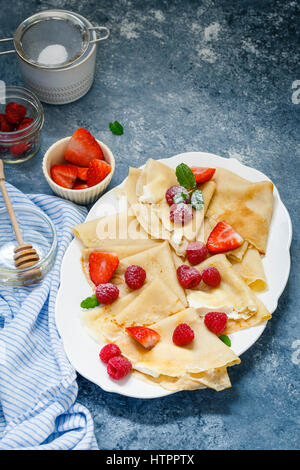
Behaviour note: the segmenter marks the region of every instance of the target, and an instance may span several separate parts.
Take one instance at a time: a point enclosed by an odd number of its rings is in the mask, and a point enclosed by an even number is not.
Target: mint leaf
[[[184,203],[187,198],[187,194],[186,194],[182,192],[181,193],[177,193],[173,198],[173,200],[175,204]]]
[[[182,186],[189,190],[195,188],[196,188],[196,182],[195,177],[189,166],[184,163],[182,163],[176,167],[176,176],[180,186]]]
[[[231,346],[231,342],[230,338],[226,335],[222,335],[218,337],[220,338],[219,339],[229,347]]]
[[[122,135],[124,130],[122,125],[117,121],[113,122],[115,123],[109,123],[109,127],[112,133],[116,135]]]
[[[202,210],[204,207],[204,200],[203,195],[201,190],[198,189],[194,191],[191,196],[191,203],[192,207],[196,210]]]
[[[99,305],[99,303],[97,299],[95,294],[83,300],[80,305],[81,307],[86,309],[93,308]]]

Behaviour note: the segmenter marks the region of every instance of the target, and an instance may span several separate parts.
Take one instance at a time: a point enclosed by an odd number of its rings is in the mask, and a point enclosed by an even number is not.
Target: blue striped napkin
[[[54,316],[55,300],[59,285],[60,267],[63,255],[72,238],[71,227],[83,221],[86,215],[86,209],[53,196],[43,195],[25,195],[9,184],[5,184],[14,206],[23,205],[34,206],[48,215],[56,227],[58,242],[58,251],[54,267],[40,283],[33,286],[15,288],[0,286],[0,449],[54,449],[58,450],[73,449],[97,449],[92,419],[88,410],[83,406],[75,402],[78,390],[75,372],[66,357],[61,340],[56,329]],[[0,196],[0,208],[5,205]]]

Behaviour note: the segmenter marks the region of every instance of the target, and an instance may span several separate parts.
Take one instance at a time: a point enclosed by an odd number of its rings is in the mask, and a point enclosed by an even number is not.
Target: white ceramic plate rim
[[[69,246],[63,258],[61,269],[61,282],[56,301],[55,315],[57,328],[62,339],[67,356],[73,366],[81,375],[98,385],[106,391],[136,398],[155,398],[164,396],[174,393],[158,386],[149,384],[132,375],[122,381],[116,382],[108,377],[105,366],[98,359],[99,345],[88,334],[82,326],[80,318],[81,313],[79,305],[81,300],[90,294],[90,287],[83,274],[80,265],[80,251],[82,247],[78,240],[74,239]],[[288,279],[290,268],[290,255],[289,251],[292,237],[292,226],[289,214],[281,200],[278,190],[274,184],[274,210],[270,229],[267,252],[263,262],[270,288],[259,296],[271,313],[276,310],[279,298],[283,291]],[[196,166],[224,167],[253,182],[267,180],[271,181],[266,175],[255,169],[244,165],[235,159],[228,159],[213,154],[201,152],[189,152],[176,155],[170,158],[159,160],[174,168],[181,162]],[[230,335],[234,352],[239,356],[253,345],[261,335],[267,323],[264,324],[245,330]],[[91,209],[86,220],[90,220],[105,215],[105,204],[117,203],[115,188],[102,196]]]

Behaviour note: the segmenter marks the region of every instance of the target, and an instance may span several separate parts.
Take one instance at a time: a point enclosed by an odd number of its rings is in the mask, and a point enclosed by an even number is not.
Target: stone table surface
[[[110,147],[116,158],[117,168],[109,188],[120,183],[127,174],[129,165],[139,166],[149,158],[163,158],[187,151],[205,151],[236,159],[267,174],[277,186],[293,220],[292,267],[290,277],[273,318],[260,338],[242,357],[242,364],[229,370],[233,388],[219,393],[209,390],[180,393],[156,400],[137,400],[107,393],[82,377],[78,377],[79,392],[78,400],[89,408],[94,419],[99,449],[299,449],[299,366],[300,362],[299,299],[299,222],[297,218],[299,199],[299,125],[300,97],[295,87],[300,86],[299,53],[299,10],[296,1],[262,0],[246,0],[239,2],[224,0],[156,0],[147,2],[139,0],[113,2],[106,0],[42,0],[14,1],[8,10],[6,1],[0,0],[0,27],[0,37],[10,37],[20,22],[38,10],[64,8],[79,12],[96,24],[111,28],[111,38],[98,46],[95,82],[90,92],[78,102],[62,106],[44,105],[45,117],[42,146],[39,154],[24,164],[6,166],[6,179],[25,192],[52,193],[42,174],[41,163],[44,152],[56,140],[71,134],[78,127],[85,127]],[[8,84],[23,85],[16,58],[11,55],[0,58],[0,78]],[[122,137],[114,136],[108,128],[108,122],[118,119],[126,129]]]

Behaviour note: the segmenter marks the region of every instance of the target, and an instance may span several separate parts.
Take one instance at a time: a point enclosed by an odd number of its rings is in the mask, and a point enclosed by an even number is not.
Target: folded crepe
[[[116,275],[120,276],[124,275],[126,268],[131,265],[137,265],[143,267],[147,274],[146,282],[156,279],[161,279],[168,286],[170,290],[174,292],[185,307],[187,304],[185,293],[183,289],[178,282],[176,271],[169,243],[166,241],[156,246],[145,251],[129,257],[122,259],[116,271]]]
[[[210,311],[225,312],[229,318],[227,325],[226,332],[230,333],[259,324],[272,317],[270,314],[254,293],[244,281],[236,272],[224,254],[220,254],[210,257],[195,267],[201,272],[207,267],[212,266],[216,267],[220,273],[221,277],[221,282],[219,286],[215,288],[207,286],[202,281],[198,287],[192,290],[187,290],[188,299],[189,305],[194,306],[201,317]]]
[[[165,199],[166,190],[173,185],[179,185],[176,177],[175,170],[160,162],[149,158],[137,181],[136,188],[136,192],[139,202],[144,203],[158,203]]]
[[[264,254],[266,250],[269,228],[272,216],[273,206],[273,184],[268,181],[253,183],[246,180],[228,170],[221,168],[217,168],[214,177],[216,184],[216,189],[213,197],[207,212],[207,216],[213,218],[218,221],[224,220],[230,224],[242,237],[258,249],[259,252]]]
[[[120,330],[120,335],[115,341],[119,346],[122,351],[122,354],[132,362],[133,368],[154,377],[165,375],[173,377],[180,377],[186,374],[198,374],[212,369],[231,366],[240,363],[240,359],[236,356],[232,350],[228,347],[215,335],[208,330],[199,316],[194,309],[189,308],[165,318],[150,326],[160,334],[160,339],[156,346],[149,351],[144,348],[124,331]],[[187,347],[178,347],[173,343],[172,336],[175,329],[180,323],[186,323],[193,329],[195,336],[193,341]]]
[[[235,260],[231,260],[234,270],[239,274],[249,287],[254,290],[259,292],[264,291],[267,287],[267,282],[262,262],[261,256],[256,248],[249,246],[244,255],[241,261]]]
[[[129,211],[131,210],[95,219],[78,225],[73,227],[73,233],[87,248],[94,247],[105,247],[128,244],[150,247],[154,242],[150,239],[148,234],[142,229],[135,216]]]
[[[204,202],[204,209],[199,211],[193,210],[193,217],[191,221],[183,226],[181,226],[170,221],[170,208],[165,199],[165,195],[166,191],[170,186],[178,184],[174,170],[163,164],[154,160],[150,159],[143,170],[130,168],[128,177],[125,183],[124,189],[130,208],[136,217],[143,230],[152,237],[150,238],[168,240],[178,255],[184,256],[189,241],[194,241],[198,238],[204,240],[204,229],[203,220],[216,186],[213,181],[209,181],[201,186]]]
[[[108,341],[115,341],[118,337],[125,327],[138,325],[149,326],[158,321],[182,310],[184,306],[178,298],[161,279],[157,279],[147,284],[140,290],[139,295],[134,291],[120,298],[111,305],[103,306],[85,314],[83,318],[84,324],[93,332],[92,336],[97,339],[103,338]]]
[[[220,391],[231,387],[230,379],[228,375],[227,368],[223,367],[210,370],[197,374],[187,374],[180,377],[172,377],[165,375],[161,375],[156,378],[146,374],[134,371],[134,375],[143,380],[149,383],[156,384],[168,390],[176,392],[178,391],[211,388],[217,391]]]

